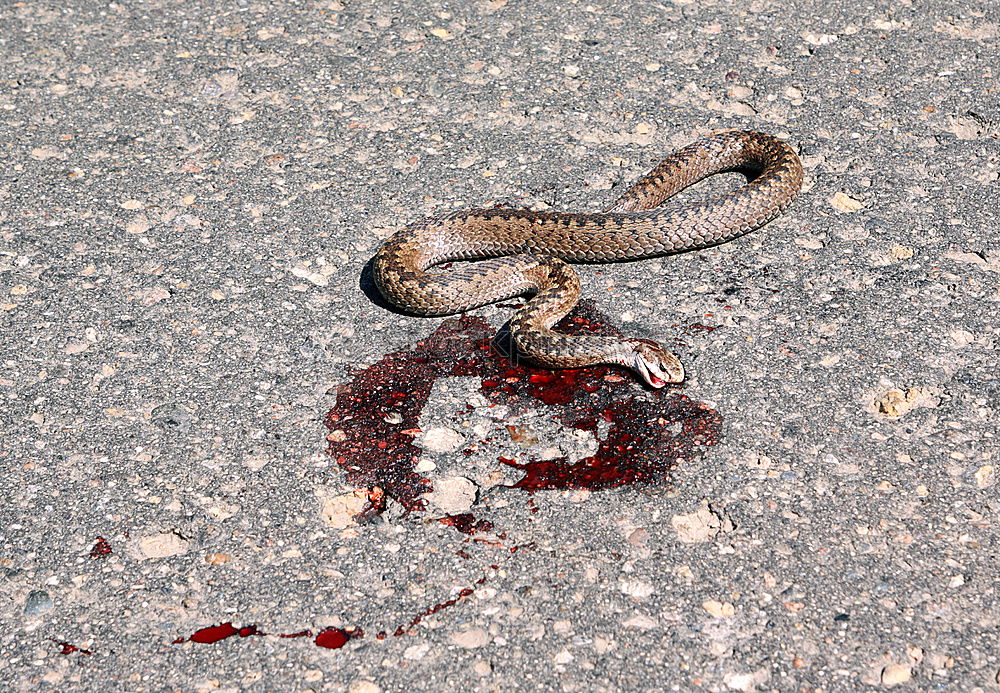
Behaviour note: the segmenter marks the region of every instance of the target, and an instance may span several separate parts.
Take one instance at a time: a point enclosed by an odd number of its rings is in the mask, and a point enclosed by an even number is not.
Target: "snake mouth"
[[[659,389],[666,385],[666,381],[663,373],[652,364],[648,363],[641,356],[636,358],[636,369],[648,385],[654,388]]]
[[[632,367],[642,378],[649,386],[659,389],[663,387],[666,383],[662,376],[663,374],[655,365],[646,361],[641,354],[636,353],[634,357]]]
[[[684,371],[683,367],[677,358],[657,345],[639,342],[632,355],[631,363],[627,363],[651,388],[660,389],[668,383],[681,383],[684,379]]]

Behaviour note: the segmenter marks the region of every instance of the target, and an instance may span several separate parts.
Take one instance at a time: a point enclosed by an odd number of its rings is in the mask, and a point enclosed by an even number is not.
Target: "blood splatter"
[[[97,536],[96,541],[89,555],[93,558],[103,558],[113,552],[113,550],[109,542],[103,536]]]
[[[603,489],[631,483],[664,484],[678,460],[695,458],[720,439],[721,415],[703,404],[671,391],[640,391],[626,372],[607,366],[551,371],[513,362],[493,347],[492,328],[480,317],[464,316],[444,321],[435,332],[410,348],[391,353],[370,367],[354,373],[352,381],[340,388],[335,405],[327,417],[329,453],[347,472],[349,482],[369,488],[378,488],[412,512],[425,507],[420,495],[431,490],[431,482],[413,470],[421,451],[412,441],[420,432],[418,420],[436,379],[449,377],[478,375],[482,392],[492,404],[508,406],[515,414],[544,404],[552,409],[551,416],[567,426],[591,432],[598,438],[598,452],[573,464],[564,459],[539,461],[499,458],[500,463],[520,469],[525,475],[512,486],[527,490],[573,488]],[[586,300],[555,327],[569,334],[620,335]]]
[[[598,434],[598,426],[603,422],[610,425],[607,435],[599,440],[598,451],[593,455],[572,464],[560,459],[522,463],[512,461],[504,463],[523,471],[526,475],[513,486],[528,490],[568,488],[603,489],[630,483],[656,484],[664,482],[677,460],[688,457],[693,448],[714,445],[718,441],[720,418],[702,405],[680,395],[662,400],[655,400],[637,408],[631,399],[611,403],[600,409],[587,404],[563,412],[558,418],[569,426]]]
[[[437,521],[443,524],[454,527],[459,532],[470,535],[476,534],[482,532],[487,532],[493,530],[493,523],[487,520],[477,520],[473,514],[469,513],[461,513],[463,514],[449,515],[437,519]]]
[[[237,628],[230,622],[220,624],[199,629],[187,638],[174,639],[173,644],[180,644],[186,642],[193,642],[203,644],[212,644],[233,636],[244,638],[251,636],[259,636],[264,637],[272,635],[286,639],[306,637],[313,637],[313,631],[308,629],[292,633],[280,633],[272,634],[262,631],[255,625],[250,625]],[[364,632],[361,628],[349,629],[327,627],[315,634],[314,645],[328,649],[338,649],[344,646],[349,640],[364,637]]]
[[[415,627],[426,617],[437,613],[445,609],[453,606],[474,593],[478,587],[486,581],[488,577],[484,576],[476,580],[473,587],[465,588],[461,589],[455,597],[436,604],[415,615],[407,626],[399,625],[392,635],[395,637],[399,637],[410,632]]]
[[[329,453],[346,472],[349,482],[368,490],[368,504],[361,514],[366,519],[383,511],[390,497],[411,512],[425,508],[421,495],[433,489],[430,482],[413,468],[421,452],[413,440],[420,434],[419,417],[438,378],[478,376],[482,394],[492,406],[506,405],[514,415],[540,407],[561,424],[593,433],[599,446],[594,454],[580,461],[497,458],[500,463],[520,470],[524,475],[512,487],[527,490],[573,488],[603,489],[631,483],[661,484],[680,459],[693,459],[720,439],[721,416],[705,405],[671,391],[640,391],[631,376],[613,367],[550,371],[513,362],[494,347],[493,329],[481,318],[466,316],[444,321],[436,331],[410,348],[391,353],[370,367],[354,373],[350,382],[338,388],[336,403],[327,416]],[[619,335],[591,305],[583,301],[556,329],[572,334]],[[278,638],[313,638],[314,645],[335,650],[364,635],[364,630],[331,628],[274,634]],[[231,637],[267,636],[254,625],[238,628],[229,622],[200,629],[173,642],[213,643]],[[487,580],[485,576],[448,599],[422,610],[390,633],[395,637],[406,635],[427,617],[462,602]],[[436,519],[469,535],[493,530],[492,523],[465,513]],[[470,541],[496,546],[514,553],[533,544],[510,547],[492,539],[473,537]],[[384,629],[374,635],[379,641],[389,637]]]
[[[254,625],[245,626],[238,628],[234,626],[230,621],[216,625],[202,628],[197,630],[188,638],[182,638],[172,641],[176,644],[188,641],[205,644],[210,644],[237,635],[242,638],[253,636],[262,636],[267,634],[262,632]]]
[[[315,637],[314,641],[317,646],[329,649],[338,649],[342,647],[353,637],[351,633],[343,629],[335,628],[328,628],[319,632]]]
[[[77,652],[82,655],[92,655],[94,651],[87,649],[81,648],[67,642],[51,639],[51,641],[57,644],[60,648],[59,654],[64,655],[69,655]]]

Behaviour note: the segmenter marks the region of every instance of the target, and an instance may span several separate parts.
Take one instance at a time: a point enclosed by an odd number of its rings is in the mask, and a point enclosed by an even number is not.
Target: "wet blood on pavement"
[[[525,475],[512,486],[527,490],[576,488],[603,489],[632,483],[665,484],[678,459],[694,459],[720,440],[721,415],[703,404],[669,390],[639,391],[631,375],[610,365],[553,371],[513,363],[492,345],[493,329],[480,317],[464,316],[444,321],[435,332],[412,347],[389,354],[370,367],[354,373],[351,382],[341,387],[335,404],[327,417],[329,452],[345,470],[350,483],[381,490],[411,511],[425,507],[420,495],[431,490],[431,482],[413,470],[421,451],[413,442],[420,432],[419,419],[435,381],[443,377],[479,376],[481,391],[492,404],[507,406],[516,413],[543,406],[562,424],[599,435],[598,428],[608,427],[595,455],[571,463],[564,459],[522,461],[500,457],[498,462],[520,469]],[[584,300],[555,329],[571,334],[620,335],[590,303]]]

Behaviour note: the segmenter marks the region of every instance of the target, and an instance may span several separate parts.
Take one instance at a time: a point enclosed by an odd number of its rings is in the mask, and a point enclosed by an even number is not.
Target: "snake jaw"
[[[630,361],[624,364],[639,374],[647,384],[654,388],[661,388],[668,383],[681,383],[684,379],[684,368],[677,357],[655,344],[637,340],[633,345],[633,351]]]

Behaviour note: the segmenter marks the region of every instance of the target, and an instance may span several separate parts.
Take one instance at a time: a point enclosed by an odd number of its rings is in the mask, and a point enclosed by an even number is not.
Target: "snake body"
[[[764,133],[731,131],[698,140],[667,157],[603,212],[593,214],[509,209],[473,209],[448,213],[413,223],[390,237],[377,252],[372,266],[376,285],[389,302],[408,313],[429,316],[453,314],[528,293],[535,296],[511,318],[509,329],[519,354],[546,368],[576,368],[598,363],[619,365],[632,369],[653,387],[684,380],[684,370],[676,357],[648,340],[609,337],[564,335],[549,329],[572,309],[580,297],[579,278],[567,262],[590,263],[637,260],[721,244],[752,231],[778,216],[791,202],[802,185],[803,171],[798,156],[785,142]],[[748,183],[708,202],[665,208],[660,206],[675,193],[711,175],[730,171],[746,173]],[[445,272],[429,273],[431,267],[459,260],[480,260],[457,265]]]

